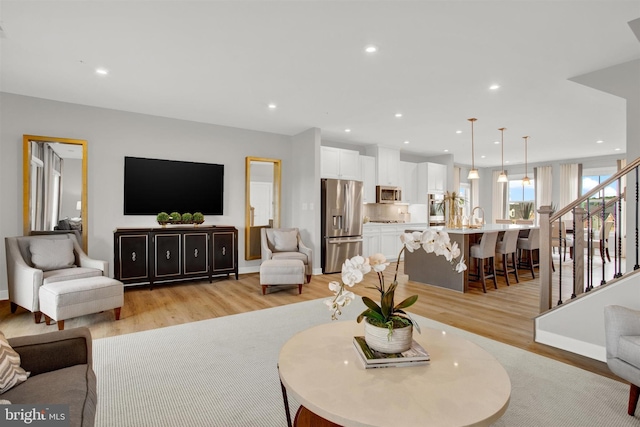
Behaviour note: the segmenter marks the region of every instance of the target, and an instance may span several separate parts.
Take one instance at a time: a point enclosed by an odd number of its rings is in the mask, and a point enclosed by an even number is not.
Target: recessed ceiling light
[[[269,103],[268,106],[269,109],[276,109],[277,107],[278,106],[274,103]]]
[[[597,144],[601,144],[605,141],[601,140],[597,140],[596,142]]]
[[[496,84],[494,84],[490,86],[489,89],[492,90],[496,90],[500,88],[500,85]]]
[[[494,144],[499,145],[500,143],[500,141],[494,141]]]
[[[463,132],[460,130],[456,130],[456,134],[460,134]]]
[[[509,160],[507,160],[503,163],[508,164],[509,162]]]
[[[350,131],[351,133],[351,129],[347,129],[349,128],[345,129],[345,132],[349,133]]]
[[[109,73],[108,70],[107,70],[103,68],[98,68],[95,70],[96,74],[103,75],[107,75]]]
[[[614,151],[621,151],[621,149],[619,148],[615,148]]]
[[[377,46],[372,45],[368,45],[370,46],[365,47],[365,51],[368,53],[376,53],[378,50]]]
[[[401,113],[396,113],[395,116],[397,118],[399,118],[403,116],[403,114]]]
[[[449,150],[448,149],[444,149],[444,152],[449,152]]]
[[[406,141],[405,139],[404,144],[408,144],[411,142],[407,140]]]
[[[486,155],[482,155],[481,158],[486,158]]]

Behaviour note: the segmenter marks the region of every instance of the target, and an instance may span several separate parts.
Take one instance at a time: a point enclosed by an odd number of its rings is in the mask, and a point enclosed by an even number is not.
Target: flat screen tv
[[[192,162],[130,157],[124,157],[124,215],[156,215],[160,212],[168,212],[191,213],[200,212],[206,215],[223,215],[224,165]]]

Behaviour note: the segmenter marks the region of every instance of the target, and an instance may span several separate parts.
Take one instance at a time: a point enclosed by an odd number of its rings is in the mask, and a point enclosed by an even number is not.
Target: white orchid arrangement
[[[399,254],[393,282],[386,288],[383,272],[389,264],[383,254],[375,254],[367,258],[358,255],[350,259],[345,260],[342,267],[342,283],[335,281],[329,282],[329,288],[336,296],[324,301],[332,313],[332,320],[336,320],[341,313],[341,308],[350,304],[355,298],[355,294],[345,287],[351,288],[362,281],[365,275],[373,269],[378,276],[378,285],[374,288],[379,291],[381,298],[379,305],[368,297],[364,296],[362,298],[367,309],[358,316],[357,321],[361,322],[365,317],[373,325],[388,328],[391,335],[394,327],[402,327],[413,324],[419,332],[419,327],[403,309],[410,306],[417,302],[418,296],[414,295],[395,305],[394,300],[395,290],[398,284],[397,279],[399,262],[404,250],[411,252],[421,247],[428,253],[433,253],[437,256],[443,255],[454,267],[459,274],[467,269],[457,242],[451,242],[447,232],[428,229],[423,232],[405,233],[400,236],[403,246]]]

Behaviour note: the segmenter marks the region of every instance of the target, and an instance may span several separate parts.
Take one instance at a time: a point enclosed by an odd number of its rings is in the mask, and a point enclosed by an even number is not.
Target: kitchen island
[[[513,228],[527,230],[536,226],[508,224],[494,224],[476,228],[467,228],[455,229],[440,227],[431,227],[439,231],[443,230],[448,233],[451,241],[457,243],[464,257],[467,268],[463,273],[458,273],[455,269],[455,263],[451,264],[442,256],[437,256],[420,249],[413,252],[405,251],[404,260],[404,272],[411,281],[418,282],[462,292],[468,292],[470,262],[469,251],[471,245],[479,241],[485,231],[504,231]],[[405,232],[423,231],[427,228],[407,228]]]

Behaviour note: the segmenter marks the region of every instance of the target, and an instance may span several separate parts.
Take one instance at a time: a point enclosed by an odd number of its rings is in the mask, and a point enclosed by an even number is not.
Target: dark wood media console
[[[212,276],[235,274],[236,281],[238,277],[238,230],[231,226],[173,226],[150,228],[119,228],[114,231],[114,277],[127,285],[149,283],[151,289],[156,284],[207,278],[212,282]]]

